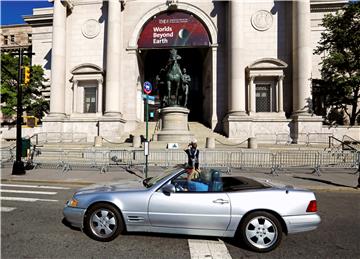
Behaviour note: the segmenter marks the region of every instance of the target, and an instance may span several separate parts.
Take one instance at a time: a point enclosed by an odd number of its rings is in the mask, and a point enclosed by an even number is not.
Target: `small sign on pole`
[[[150,142],[146,141],[144,143],[144,155],[147,156],[149,155],[149,143]]]
[[[148,158],[149,152],[148,131],[148,127],[149,113],[148,115],[149,109],[148,107],[149,103],[149,94],[150,94],[152,90],[152,86],[150,82],[146,81],[145,81],[143,86],[143,90],[146,95],[146,99],[145,97],[146,103],[146,139],[144,143],[144,147],[145,163],[145,178],[147,178],[148,172]]]
[[[144,93],[149,94],[150,94],[152,90],[152,86],[150,82],[146,81],[145,80],[143,87]]]

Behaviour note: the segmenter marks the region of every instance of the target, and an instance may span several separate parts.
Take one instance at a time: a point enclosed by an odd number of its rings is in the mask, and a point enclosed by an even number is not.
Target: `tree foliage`
[[[5,117],[10,118],[16,114],[17,100],[17,91],[18,69],[18,63],[19,59],[18,55],[14,55],[13,53],[2,53],[1,56],[1,111]],[[47,80],[44,76],[44,71],[40,65],[35,65],[31,67],[31,76],[30,83],[26,86],[22,84],[22,105],[23,111],[27,113],[27,115],[32,115],[40,119],[49,111],[49,102],[42,96],[42,92],[45,88],[44,84]],[[23,58],[23,65],[29,65],[29,58],[24,55]]]
[[[359,116],[360,111],[358,108],[360,93],[360,2],[350,2],[350,3],[340,11],[335,14],[329,14],[324,17],[323,24],[326,30],[322,33],[319,45],[315,50],[315,54],[324,54],[321,64],[322,65],[321,72],[322,77],[319,86],[322,88],[320,92],[324,94],[325,106],[340,110],[350,117],[350,124],[354,125],[356,121],[356,117]]]

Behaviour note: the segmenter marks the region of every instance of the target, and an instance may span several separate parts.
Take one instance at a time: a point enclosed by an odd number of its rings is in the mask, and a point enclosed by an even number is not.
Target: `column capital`
[[[70,11],[72,11],[74,6],[73,0],[60,0],[60,2],[64,2],[66,7],[68,7]],[[48,2],[53,3],[57,0],[48,0]]]

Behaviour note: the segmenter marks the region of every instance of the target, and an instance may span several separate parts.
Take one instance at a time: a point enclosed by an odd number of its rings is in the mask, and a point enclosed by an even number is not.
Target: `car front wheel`
[[[263,211],[259,211],[257,212],[253,212],[246,216],[240,227],[240,234],[242,239],[249,248],[254,251],[259,252],[268,252],[275,249],[280,243],[282,238],[282,228],[280,223],[278,219],[273,215],[267,212]]]
[[[85,216],[84,221],[84,231],[87,235],[93,239],[104,242],[110,241],[114,239],[123,231],[124,227],[123,223],[122,218],[118,210],[113,206],[109,204],[103,203],[99,203],[101,204],[96,204],[89,209]]]

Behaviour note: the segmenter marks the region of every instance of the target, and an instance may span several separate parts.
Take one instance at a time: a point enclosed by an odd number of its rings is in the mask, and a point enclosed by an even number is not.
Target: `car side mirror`
[[[172,184],[168,184],[166,185],[162,188],[162,192],[167,195],[170,195],[171,193],[175,193],[176,190],[174,185]]]

